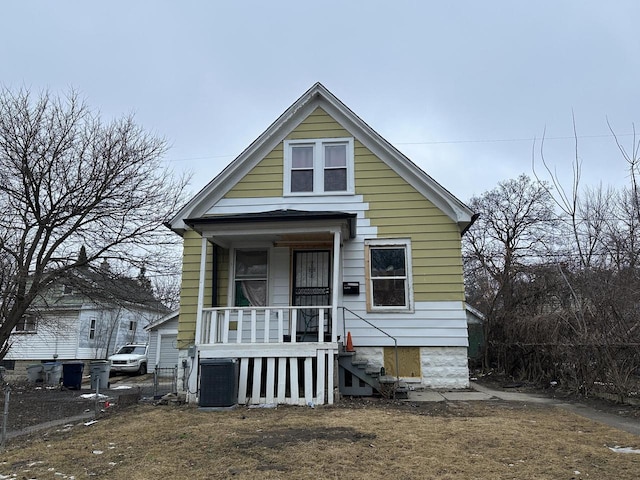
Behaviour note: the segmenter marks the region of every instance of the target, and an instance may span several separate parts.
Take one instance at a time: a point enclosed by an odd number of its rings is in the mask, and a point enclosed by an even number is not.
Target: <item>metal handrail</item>
[[[346,338],[346,320],[345,311],[350,313],[359,319],[363,321],[375,329],[379,331],[394,341],[395,361],[395,365],[396,381],[399,385],[399,369],[398,352],[398,348],[397,339],[391,335],[361,316],[346,307],[342,306],[337,308],[342,309],[343,313],[343,332]]]

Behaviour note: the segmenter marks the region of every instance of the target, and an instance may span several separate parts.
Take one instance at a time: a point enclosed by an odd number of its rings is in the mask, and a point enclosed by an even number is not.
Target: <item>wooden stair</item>
[[[339,390],[341,395],[356,396],[371,396],[375,393],[387,398],[407,398],[408,394],[408,388],[405,382],[398,382],[397,378],[384,374],[384,369],[373,368],[367,360],[360,360],[356,358],[356,352],[347,352],[341,344],[338,354],[339,376]]]

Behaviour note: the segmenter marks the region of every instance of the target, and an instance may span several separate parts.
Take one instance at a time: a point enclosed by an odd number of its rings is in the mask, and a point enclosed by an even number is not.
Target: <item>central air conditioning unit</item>
[[[238,396],[238,359],[228,358],[220,359],[200,359],[200,384],[199,407],[229,407],[237,404]]]

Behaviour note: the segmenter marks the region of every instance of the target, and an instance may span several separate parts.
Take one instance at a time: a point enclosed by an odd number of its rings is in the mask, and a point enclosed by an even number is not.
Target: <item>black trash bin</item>
[[[84,362],[68,362],[63,364],[63,386],[67,388],[76,389],[81,389],[83,371],[84,367]]]

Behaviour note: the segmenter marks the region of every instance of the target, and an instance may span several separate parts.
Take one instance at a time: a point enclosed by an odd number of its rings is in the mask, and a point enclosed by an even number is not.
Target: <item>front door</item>
[[[292,300],[294,306],[329,306],[331,302],[331,252],[327,250],[294,250],[293,255],[293,283]],[[314,309],[301,309],[298,314],[297,327],[297,335],[298,341],[318,341],[319,337],[318,326],[318,311]],[[324,330],[321,334],[323,339],[325,334],[329,333],[330,317],[330,310],[327,309],[325,315]]]

